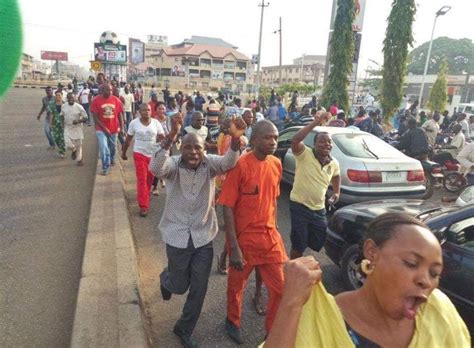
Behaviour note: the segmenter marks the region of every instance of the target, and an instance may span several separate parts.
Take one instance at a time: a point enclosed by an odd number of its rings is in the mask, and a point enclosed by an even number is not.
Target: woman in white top
[[[122,160],[128,160],[126,153],[133,138],[135,138],[133,152],[136,173],[137,191],[137,199],[140,210],[140,216],[146,217],[148,213],[150,198],[150,191],[154,177],[152,173],[148,170],[150,160],[155,150],[154,148],[155,144],[164,138],[164,132],[160,123],[155,119],[151,118],[151,110],[149,104],[141,104],[139,109],[140,117],[131,121],[127,133],[126,141],[122,148]]]

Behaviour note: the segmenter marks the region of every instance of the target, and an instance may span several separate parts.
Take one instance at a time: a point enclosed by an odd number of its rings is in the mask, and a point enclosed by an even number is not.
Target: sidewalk
[[[92,199],[90,216],[77,303],[71,342],[71,347],[148,347],[140,305],[138,290],[137,265],[128,212],[125,200],[122,173],[120,166],[116,165],[107,176],[96,175]],[[97,174],[101,171],[100,163],[98,163]]]
[[[139,217],[139,209],[136,199],[136,182],[133,158],[126,161],[120,161],[123,167],[125,183],[125,194],[129,211],[129,216],[136,250],[139,275],[139,285],[147,327],[150,345],[157,348],[177,348],[181,347],[180,341],[172,332],[174,324],[180,316],[187,295],[173,295],[170,301],[163,301],[161,297],[159,275],[167,264],[166,247],[162,240],[160,231],[157,227],[163,211],[166,196],[165,189],[159,187],[160,195],[151,197],[149,216],[145,218]],[[194,333],[200,347],[230,348],[238,346],[227,337],[224,327],[224,322],[226,315],[226,299],[227,277],[216,273],[216,262],[215,257],[210,276],[208,290],[201,315]],[[243,320],[242,325],[245,343],[239,347],[257,347],[262,341],[264,337],[264,317],[257,315],[254,310],[251,302],[251,298],[255,290],[255,278],[252,274],[249,279],[243,306]],[[223,249],[224,241],[224,233],[221,229],[214,241],[214,254],[220,253]],[[220,206],[218,209],[218,216],[221,227],[223,223]]]

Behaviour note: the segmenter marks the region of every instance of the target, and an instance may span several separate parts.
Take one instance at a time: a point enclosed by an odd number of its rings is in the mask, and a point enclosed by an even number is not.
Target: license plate
[[[407,173],[402,171],[394,171],[392,172],[383,172],[382,175],[383,182],[401,182],[406,181],[406,179]]]

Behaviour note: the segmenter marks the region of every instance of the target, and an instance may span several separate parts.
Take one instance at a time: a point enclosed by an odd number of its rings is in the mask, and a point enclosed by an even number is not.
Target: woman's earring
[[[371,261],[367,259],[363,259],[361,262],[361,268],[362,272],[366,275],[370,275],[373,272],[374,268],[371,264]]]

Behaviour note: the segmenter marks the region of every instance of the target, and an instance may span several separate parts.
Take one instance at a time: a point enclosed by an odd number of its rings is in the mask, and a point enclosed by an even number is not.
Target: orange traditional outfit
[[[268,290],[269,296],[267,315],[265,325],[267,332],[269,332],[277,311],[281,298],[284,280],[282,264],[288,259],[282,239],[276,227],[276,220],[277,198],[281,192],[279,186],[282,173],[281,161],[274,156],[269,156],[263,161],[258,160],[252,151],[242,155],[235,167],[227,173],[219,199],[219,203],[228,207],[233,208],[237,241],[242,252],[245,264],[242,272],[230,267],[228,275],[227,302],[227,317],[235,326],[240,327],[241,309],[244,289],[247,280],[254,267],[258,267],[262,279]]]

